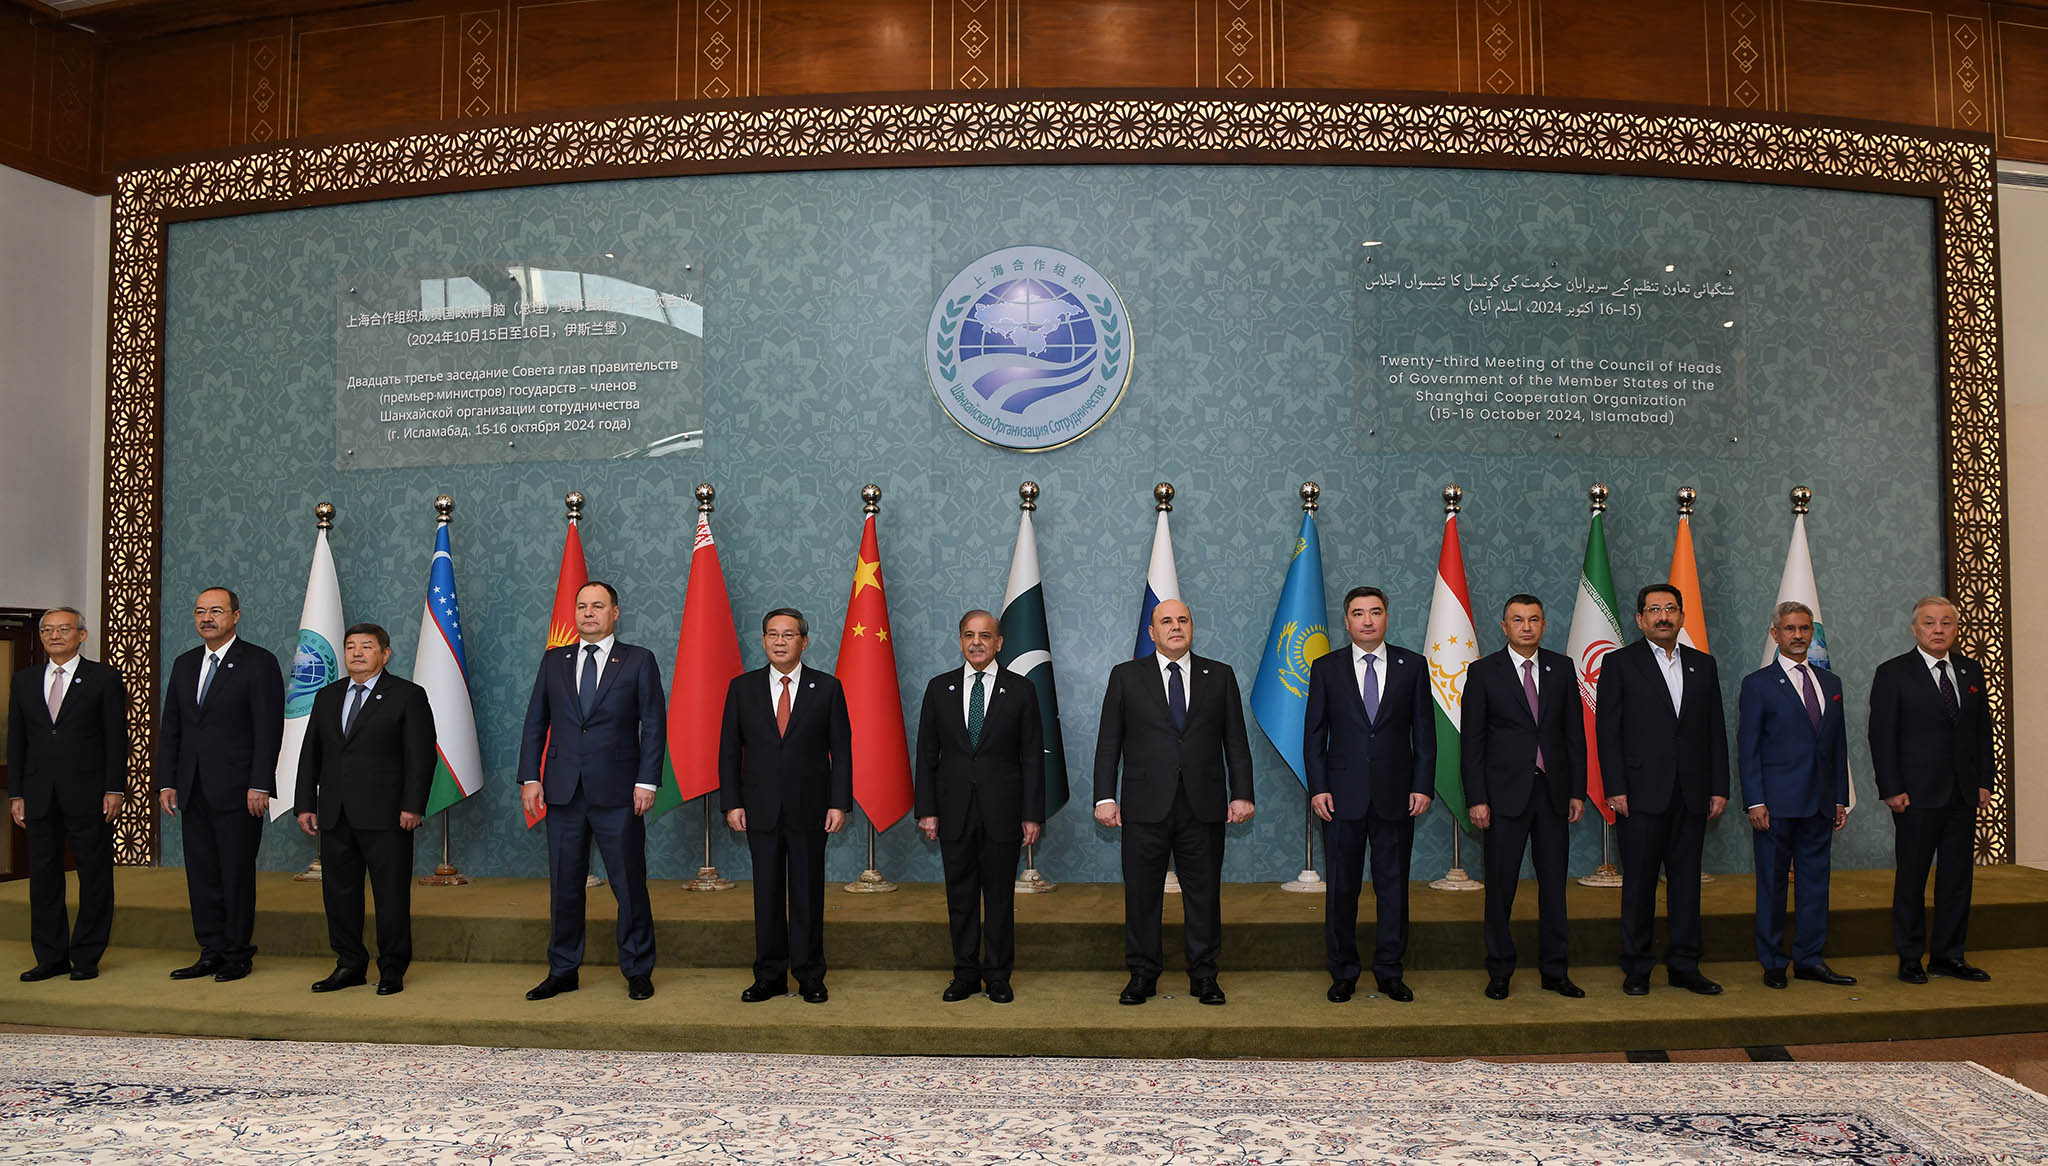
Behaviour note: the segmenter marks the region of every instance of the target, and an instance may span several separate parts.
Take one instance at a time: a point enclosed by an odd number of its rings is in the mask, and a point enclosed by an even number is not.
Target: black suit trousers
[[[1355,820],[1336,819],[1323,823],[1329,877],[1326,892],[1326,961],[1333,980],[1357,980],[1363,963],[1357,943],[1357,915],[1369,846],[1376,910],[1376,935],[1371,970],[1376,979],[1400,978],[1409,937],[1408,882],[1414,833],[1413,817],[1385,818],[1369,810],[1364,818]]]
[[[322,872],[322,894],[331,946],[337,957],[337,968],[366,971],[369,957],[363,941],[365,914],[364,884],[366,873],[376,909],[379,972],[382,977],[403,978],[413,953],[410,914],[414,845],[414,833],[397,827],[366,829],[350,824],[343,815],[331,826],[321,828],[318,841]]]
[[[53,797],[47,814],[26,819],[29,860],[32,947],[38,966],[68,961],[76,968],[96,968],[109,941],[113,907],[113,829],[101,814],[65,815]],[[74,928],[67,917],[64,860],[67,840],[75,857],[79,888],[79,905]]]
[[[549,804],[546,825],[551,881],[551,933],[548,954],[551,975],[564,975],[577,970],[584,958],[586,919],[586,881],[593,838],[604,861],[617,905],[616,943],[620,968],[625,976],[650,975],[655,963],[655,945],[645,866],[645,820],[628,806],[591,806],[580,784],[568,802]]]
[[[1015,878],[1022,842],[989,840],[972,787],[965,815],[969,823],[957,839],[940,839],[955,977],[966,980],[979,978],[992,983],[1008,982],[1013,971]]]
[[[1663,961],[1674,971],[1697,971],[1703,948],[1701,913],[1700,872],[1706,813],[1689,812],[1677,799],[1662,813],[1635,811],[1618,819],[1617,826],[1624,881],[1621,899],[1621,968],[1625,975],[1646,975],[1657,961],[1652,952],[1659,870],[1663,871],[1666,882],[1668,942]]]
[[[1509,978],[1517,968],[1517,952],[1510,927],[1524,850],[1532,852],[1538,895],[1538,949],[1540,974],[1548,978],[1567,976],[1569,935],[1567,902],[1568,822],[1541,791],[1542,776],[1537,776],[1538,790],[1531,795],[1521,815],[1508,816],[1494,809],[1490,827],[1483,832],[1481,844],[1485,877],[1484,933],[1489,977]]]
[[[1897,867],[1892,904],[1892,927],[1895,947],[1901,960],[1919,960],[1924,955],[1936,960],[1961,961],[1964,956],[1973,884],[1975,789],[1954,795],[1945,806],[1928,808],[1912,805],[1894,816]],[[1925,899],[1930,865],[1934,870],[1934,916],[1930,941]]]
[[[1796,968],[1820,963],[1827,933],[1833,820],[1831,804],[1828,812],[1800,818],[1771,816],[1768,830],[1751,830],[1756,884],[1756,950],[1762,967],[1781,970],[1786,967],[1785,934],[1788,871],[1797,876],[1789,888],[1796,903],[1795,928],[1789,961]]]
[[[1184,785],[1178,788],[1167,819],[1154,823],[1123,822],[1121,854],[1125,894],[1126,965],[1132,973],[1156,979],[1163,967],[1161,934],[1165,876],[1170,855],[1182,890],[1185,947],[1190,980],[1216,977],[1221,944],[1220,886],[1225,823],[1200,821],[1194,813]]]
[[[806,829],[795,828],[792,815],[785,814],[774,830],[748,830],[746,836],[752,860],[756,941],[754,974],[757,981],[783,981],[792,973],[800,985],[821,982],[826,972],[822,923],[825,855],[828,836],[820,823]]]
[[[237,798],[224,807],[211,804],[203,781],[193,780],[189,797],[179,806],[185,865],[195,936],[203,956],[230,962],[246,962],[258,951],[252,941],[255,912],[255,869],[265,819],[249,813],[245,799]]]

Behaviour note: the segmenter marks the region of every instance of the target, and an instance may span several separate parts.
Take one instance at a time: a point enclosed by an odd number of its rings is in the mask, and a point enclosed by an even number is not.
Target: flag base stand
[[[686,891],[699,892],[715,892],[729,890],[735,887],[733,881],[723,877],[716,866],[707,865],[700,868],[695,878],[683,885]]]
[[[1179,894],[1183,892],[1175,871],[1169,869],[1165,876],[1163,886],[1163,894]]]
[[[599,887],[605,885],[606,880],[602,877],[595,874],[590,874],[586,876],[585,885],[586,889]]]
[[[1041,894],[1052,893],[1058,889],[1058,885],[1044,878],[1035,867],[1027,867],[1015,881],[1013,889],[1017,894]]]
[[[1700,876],[1700,881],[1703,885],[1713,883],[1717,881],[1715,877],[1711,874],[1703,871]]]
[[[864,894],[887,893],[898,891],[898,885],[885,879],[878,870],[870,868],[864,870],[856,881],[845,884],[843,889],[849,893]]]
[[[424,886],[456,886],[467,885],[470,881],[467,876],[463,875],[451,864],[444,861],[436,866],[432,875],[420,877],[418,884]]]
[[[316,858],[309,865],[307,869],[293,876],[293,882],[323,882],[323,874],[320,860]]]
[[[1592,873],[1577,880],[1580,885],[1602,888],[1617,888],[1623,885],[1622,873],[1614,864],[1603,862]]]
[[[1454,892],[1482,891],[1484,884],[1470,878],[1465,870],[1460,866],[1452,866],[1442,878],[1432,881],[1428,884],[1432,889]]]
[[[1281,884],[1281,889],[1286,892],[1299,893],[1324,893],[1327,889],[1327,885],[1318,872],[1311,868],[1305,868],[1293,879]]]

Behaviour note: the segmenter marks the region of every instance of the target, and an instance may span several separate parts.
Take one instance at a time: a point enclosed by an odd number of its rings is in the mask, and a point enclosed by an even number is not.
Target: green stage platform
[[[1978,869],[1970,958],[1993,973],[1991,984],[1898,983],[1888,935],[1890,872],[1843,871],[1834,878],[1830,963],[1863,979],[1848,989],[1798,982],[1782,992],[1763,988],[1750,950],[1750,879],[1724,875],[1705,888],[1708,973],[1728,986],[1723,997],[1703,998],[1669,989],[1658,975],[1647,998],[1623,997],[1615,959],[1617,890],[1572,888],[1574,975],[1589,996],[1572,1002],[1538,990],[1533,967],[1523,969],[1507,1002],[1483,998],[1479,896],[1414,887],[1410,977],[1417,1001],[1402,1006],[1368,993],[1341,1007],[1324,1001],[1319,898],[1252,884],[1225,887],[1224,1008],[1205,1008],[1184,997],[1185,979],[1170,969],[1161,983],[1167,995],[1140,1008],[1121,1007],[1121,888],[1070,884],[1049,895],[1021,896],[1016,1004],[938,1001],[950,967],[940,888],[916,883],[890,895],[832,894],[826,932],[832,1001],[812,1007],[793,997],[745,1007],[737,1000],[752,953],[748,887],[706,895],[659,883],[652,889],[660,952],[654,1000],[632,1003],[609,957],[612,902],[607,889],[593,888],[589,956],[580,992],[535,1004],[522,995],[544,972],[546,889],[542,880],[484,880],[465,887],[415,889],[416,960],[403,995],[381,998],[362,988],[316,997],[306,988],[331,967],[317,887],[271,873],[260,877],[256,972],[242,983],[170,982],[165,973],[193,957],[181,869],[119,870],[114,940],[97,981],[21,984],[13,973],[30,966],[25,882],[0,884],[0,1023],[244,1037],[566,1047],[834,1053],[1180,1056],[1342,1056],[1530,1054],[1918,1038],[2048,1030],[2048,948],[2048,887],[2048,872],[1993,866]],[[1168,897],[1168,964],[1178,951],[1177,903]],[[1533,894],[1524,894],[1517,916],[1528,914],[1525,955],[1533,955]]]

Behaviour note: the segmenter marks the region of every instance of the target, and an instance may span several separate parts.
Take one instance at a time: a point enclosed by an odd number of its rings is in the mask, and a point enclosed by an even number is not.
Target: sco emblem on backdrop
[[[1065,445],[1088,433],[1114,410],[1129,379],[1133,349],[1125,306],[1108,279],[1074,255],[1049,247],[1022,245],[995,251],[967,265],[951,280],[934,307],[927,335],[927,371],[941,406],[958,425],[985,442],[1014,450],[1041,451]]]

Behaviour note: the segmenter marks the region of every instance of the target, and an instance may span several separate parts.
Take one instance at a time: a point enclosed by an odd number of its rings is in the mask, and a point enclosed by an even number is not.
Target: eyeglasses
[[[47,636],[58,636],[67,635],[83,630],[77,625],[45,625],[40,628],[40,634]]]
[[[194,608],[194,617],[209,615],[217,617],[223,616],[229,613],[229,609],[216,606],[215,607],[199,608]]]
[[[1643,609],[1645,614],[1653,615],[1672,615],[1679,614],[1682,609],[1675,605],[1652,605]]]
[[[801,632],[778,630],[764,633],[764,639],[779,642],[784,642],[804,638]]]

